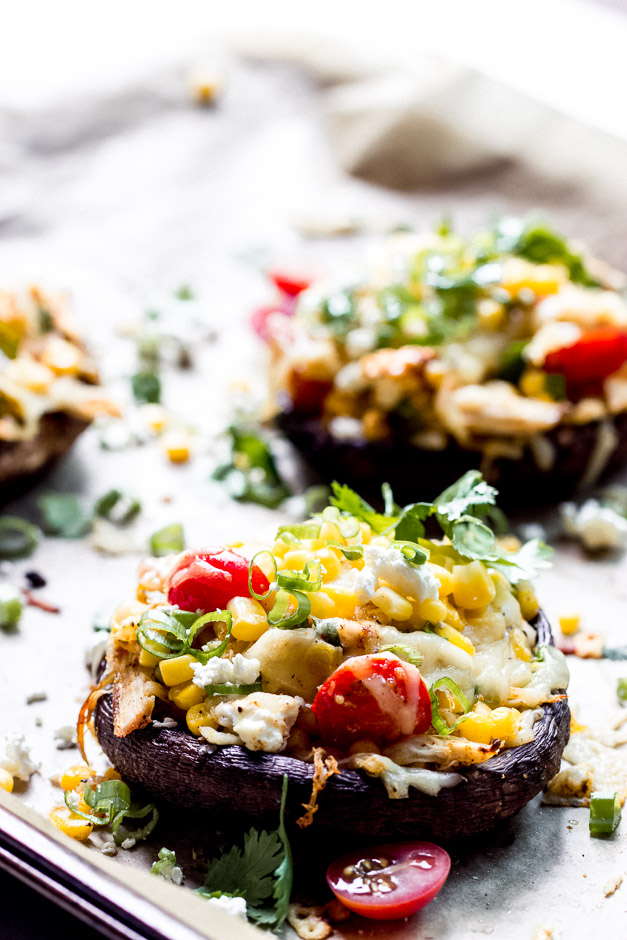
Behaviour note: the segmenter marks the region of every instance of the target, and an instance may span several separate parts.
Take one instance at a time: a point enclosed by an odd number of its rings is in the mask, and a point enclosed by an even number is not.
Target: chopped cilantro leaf
[[[161,403],[161,381],[159,377],[156,373],[148,371],[142,371],[134,374],[131,378],[131,384],[134,398],[137,404],[154,403]]]
[[[271,832],[259,831],[252,828],[245,834],[242,848],[235,846],[209,863],[203,886],[197,891],[201,896],[208,897],[215,896],[217,891],[223,894],[242,897],[246,900],[248,917],[259,925],[278,928],[286,918],[293,880],[293,868],[291,851],[284,824],[284,814],[287,791],[287,776],[284,776],[278,830]]]
[[[525,220],[508,219],[501,220],[496,230],[497,246],[500,251],[517,255],[537,264],[561,263],[566,267],[571,281],[590,287],[600,286],[598,280],[593,277],[586,268],[582,256],[576,253],[567,239],[556,231],[544,220],[537,218],[529,218]]]
[[[369,524],[375,533],[381,533],[390,529],[396,521],[395,517],[379,513],[352,489],[346,485],[334,481],[331,485],[333,493],[330,499],[330,504],[341,511]]]

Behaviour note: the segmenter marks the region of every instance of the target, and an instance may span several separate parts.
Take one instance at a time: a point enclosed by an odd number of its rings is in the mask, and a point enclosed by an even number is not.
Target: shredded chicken
[[[473,434],[509,435],[518,436],[533,435],[556,426],[564,415],[567,405],[522,396],[507,382],[493,381],[480,385],[468,385],[453,389],[444,382],[436,398],[435,406],[439,417],[445,427],[461,441],[465,441]]]
[[[145,726],[150,722],[155,702],[155,692],[156,684],[148,678],[138,661],[138,650],[128,650],[118,644],[114,650],[111,665],[113,676],[113,705],[114,733],[116,737],[123,737],[132,732]]]

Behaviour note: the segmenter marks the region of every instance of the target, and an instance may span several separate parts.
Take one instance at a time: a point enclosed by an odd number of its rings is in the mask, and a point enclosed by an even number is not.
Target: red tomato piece
[[[420,910],[437,895],[449,874],[451,863],[448,853],[440,847],[428,842],[403,842],[383,845],[367,850],[361,850],[342,857],[333,863],[327,871],[327,883],[338,899],[350,909],[368,918],[379,920],[404,918]]]
[[[569,387],[589,385],[602,380],[618,370],[627,360],[627,332],[614,327],[604,327],[586,333],[572,345],[550,352],[545,359],[544,368],[547,372],[564,374]]]
[[[281,269],[270,269],[268,273],[269,278],[282,293],[290,297],[296,297],[310,286],[312,282],[312,278],[299,273],[291,272]]]
[[[312,705],[312,710],[317,718],[323,740],[345,747],[355,740],[372,740],[379,744],[385,744],[402,736],[427,732],[431,723],[431,703],[428,689],[417,667],[398,658],[381,654],[351,657],[333,673],[320,688]]]
[[[262,306],[253,311],[250,321],[254,331],[264,342],[268,342],[272,334],[277,328],[276,320],[280,322],[282,318],[286,321],[294,315],[295,303],[287,297],[282,303],[278,304]],[[273,323],[270,321],[275,321],[273,330]]]
[[[208,612],[226,608],[227,603],[235,596],[250,596],[248,581],[249,562],[245,557],[227,549],[218,549],[207,553],[186,553],[170,575],[167,583],[168,601],[184,610]],[[269,582],[261,570],[257,565],[253,568],[252,581],[254,589],[258,594],[264,594],[269,589]]]

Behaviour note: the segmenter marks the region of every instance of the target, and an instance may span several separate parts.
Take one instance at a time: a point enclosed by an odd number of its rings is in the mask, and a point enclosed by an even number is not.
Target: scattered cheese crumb
[[[613,895],[618,889],[621,885],[624,877],[623,874],[620,874],[607,881],[603,888],[604,896],[607,898]]]
[[[573,503],[563,503],[560,507],[562,522],[565,534],[574,538],[578,538],[589,551],[596,552],[622,549],[627,541],[627,520],[609,505],[604,505],[595,499],[589,499],[579,508]]]
[[[118,854],[116,844],[112,841],[108,841],[103,844],[100,850],[102,854],[110,857],[114,857]]]
[[[54,732],[55,746],[58,750],[70,749],[76,747],[76,728],[72,725],[67,725],[59,728]]]
[[[246,919],[246,902],[244,898],[240,897],[232,897],[225,895],[221,895],[223,896],[206,899],[207,903],[215,907],[219,907],[226,911],[229,915]]]
[[[152,723],[152,727],[159,729],[161,728],[166,729],[172,729],[178,726],[178,722],[170,716],[165,716],[163,721],[153,720]]]
[[[0,762],[0,768],[4,769],[14,777],[24,782],[28,782],[31,776],[39,770],[39,765],[32,760],[30,749],[26,744],[24,735],[17,732],[11,732],[5,736],[4,748],[5,756]]]
[[[29,705],[36,703],[42,702],[47,700],[48,696],[46,692],[41,691],[33,693],[26,698],[26,704]]]

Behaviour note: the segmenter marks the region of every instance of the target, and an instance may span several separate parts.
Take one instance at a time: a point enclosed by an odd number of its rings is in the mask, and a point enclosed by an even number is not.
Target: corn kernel
[[[559,617],[559,623],[562,633],[566,636],[573,635],[579,631],[581,622],[581,615],[573,611],[572,613],[564,614]]]
[[[520,389],[525,396],[539,398],[543,399],[547,397],[545,385],[545,376],[543,372],[539,370],[529,369],[523,373],[519,382]]]
[[[448,608],[441,600],[425,599],[419,606],[419,616],[426,621],[436,622],[444,621],[448,613]]]
[[[317,592],[308,594],[311,604],[311,614],[315,617],[326,619],[332,617],[337,616],[337,607],[335,602],[326,592]]]
[[[539,609],[538,601],[530,582],[520,582],[516,594],[523,618],[527,621],[531,621],[537,614]]]
[[[434,628],[434,632],[450,642],[470,655],[474,655],[475,649],[471,641],[465,637],[459,631],[448,624],[444,623],[439,625]]]
[[[376,606],[392,619],[399,621],[405,621],[410,619],[413,614],[413,607],[411,603],[391,588],[387,586],[381,586],[374,593],[372,600]]]
[[[139,665],[143,667],[153,668],[162,661],[158,658],[160,657],[155,656],[144,649],[142,649],[140,653],[139,660]]]
[[[475,561],[464,565],[455,565],[453,569],[453,595],[455,603],[458,607],[469,609],[477,609],[485,606],[493,600],[496,592],[495,586],[487,571],[481,562]]]
[[[182,683],[171,687],[168,694],[169,699],[178,707],[186,712],[194,705],[200,704],[206,697],[205,691],[190,681]]]
[[[303,549],[292,549],[284,555],[283,563],[285,568],[296,571],[302,571],[307,563],[311,560],[311,554]]]
[[[251,642],[258,639],[268,628],[268,623],[266,611],[257,600],[247,597],[235,597],[228,602],[227,609],[232,615],[233,619],[232,632],[234,639],[246,642]]]
[[[68,807],[64,805],[60,805],[55,807],[49,812],[48,817],[49,821],[57,828],[66,835],[78,841],[82,842],[89,838],[94,827],[84,819],[76,814],[70,811]]]
[[[330,548],[324,548],[316,551],[314,556],[320,560],[322,567],[321,575],[323,582],[334,581],[341,573],[341,563],[336,554]]]
[[[354,591],[349,588],[342,588],[327,586],[324,593],[332,601],[333,607],[333,613],[326,616],[333,616],[349,618],[353,616],[358,605],[358,598]],[[310,597],[312,601],[316,595],[312,594]],[[322,596],[319,591],[318,597]],[[313,611],[313,602],[312,604],[312,613]],[[313,616],[319,616],[317,613]]]
[[[3,768],[0,768],[0,789],[7,791],[5,792],[11,793],[13,789],[14,785],[14,779],[11,773]]]
[[[496,739],[503,740],[506,744],[508,739],[517,733],[520,721],[520,713],[514,708],[500,707],[487,714],[480,714],[473,710],[460,726],[460,734],[467,739],[480,744],[489,744]]]
[[[87,765],[73,765],[66,770],[62,775],[59,782],[61,787],[64,791],[76,790],[80,783],[89,779],[95,774],[95,770]]]
[[[535,264],[524,259],[515,257],[509,257],[503,262],[501,282],[502,286],[514,296],[519,295],[521,290],[529,290],[539,297],[543,297],[557,292],[567,279],[567,273],[563,265]]]
[[[120,773],[113,767],[109,767],[106,771],[103,776],[104,781],[111,780],[122,780]]]
[[[218,722],[211,712],[208,702],[206,700],[190,707],[186,713],[186,721],[189,731],[196,736],[200,736],[202,727],[209,727],[218,728]]]
[[[431,569],[439,584],[439,593],[441,600],[453,593],[453,578],[452,573],[445,568],[435,565],[430,565]]]
[[[352,743],[349,748],[349,753],[354,755],[361,754],[380,754],[381,752],[377,744],[369,740],[359,740]]]
[[[532,658],[530,650],[524,641],[524,636],[520,630],[516,629],[511,632],[511,645],[515,654],[520,661],[530,662]]]
[[[192,666],[196,661],[195,657],[190,654],[189,654],[166,660],[162,660],[160,666],[161,677],[166,686],[174,686],[188,681],[192,679],[194,674]]]
[[[81,359],[81,353],[79,349],[68,341],[58,336],[50,336],[41,354],[41,360],[43,364],[59,375],[65,375],[76,374],[79,370]]]
[[[371,541],[372,535],[372,531],[368,523],[360,522],[360,527],[362,540],[363,544],[367,544]]]
[[[176,464],[185,463],[190,459],[191,453],[190,440],[188,435],[173,432],[169,434],[164,438],[163,443],[165,453],[169,461]]]

